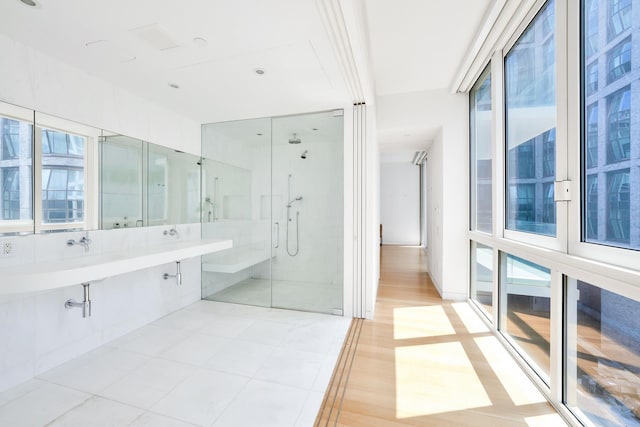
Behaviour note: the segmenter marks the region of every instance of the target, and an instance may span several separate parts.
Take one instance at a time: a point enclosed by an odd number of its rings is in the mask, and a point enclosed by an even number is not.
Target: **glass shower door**
[[[343,300],[343,116],[340,110],[318,113],[274,118],[272,122],[272,214],[274,233],[274,242],[272,252],[272,307],[336,314],[342,314]]]
[[[271,223],[271,118],[208,124],[202,127],[202,238],[233,239],[233,248],[205,256],[202,262],[202,294],[204,299],[268,307],[272,307],[271,290],[271,268],[270,264],[272,237]]]

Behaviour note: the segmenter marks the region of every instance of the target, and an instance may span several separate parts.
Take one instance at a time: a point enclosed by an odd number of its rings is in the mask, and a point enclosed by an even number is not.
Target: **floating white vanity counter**
[[[233,247],[232,240],[210,240],[177,241],[150,247],[144,247],[118,252],[113,252],[69,258],[54,261],[3,268],[0,274],[0,295],[34,292],[62,287],[99,280],[114,276],[220,251]]]

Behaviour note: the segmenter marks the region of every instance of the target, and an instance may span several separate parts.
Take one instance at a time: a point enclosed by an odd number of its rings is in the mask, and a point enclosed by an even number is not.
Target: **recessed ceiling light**
[[[31,7],[35,7],[39,5],[38,4],[36,1],[32,0],[18,0],[22,3],[26,5]]]
[[[198,47],[203,48],[207,46],[208,45],[208,41],[205,38],[201,37],[196,37],[191,41]]]
[[[178,89],[181,87],[178,84],[174,83],[170,83],[168,84],[169,86],[170,87],[174,89]]]
[[[256,74],[260,75],[264,75],[265,73],[266,72],[262,69],[258,68],[254,70]]]

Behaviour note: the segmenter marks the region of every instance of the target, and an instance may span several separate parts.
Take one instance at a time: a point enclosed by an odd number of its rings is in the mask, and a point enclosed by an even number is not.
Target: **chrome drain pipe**
[[[176,278],[177,285],[180,286],[182,285],[182,276],[181,272],[180,261],[176,261],[176,273],[175,275],[171,275],[167,273],[164,273],[163,278],[164,280],[168,280],[170,278]]]
[[[64,305],[66,309],[78,308],[82,308],[82,317],[86,318],[91,316],[91,303],[89,289],[90,283],[82,283],[84,294],[84,298],[82,302],[77,302],[73,299],[67,300]]]

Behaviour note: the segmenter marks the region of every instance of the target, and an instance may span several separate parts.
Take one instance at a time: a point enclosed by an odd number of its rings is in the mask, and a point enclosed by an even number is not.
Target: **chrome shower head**
[[[291,144],[299,144],[301,143],[301,139],[299,138],[297,138],[297,134],[295,133],[293,133],[293,137],[288,140],[288,143]]]
[[[301,157],[302,159],[306,159],[307,158],[308,150],[306,150],[302,153]]]

